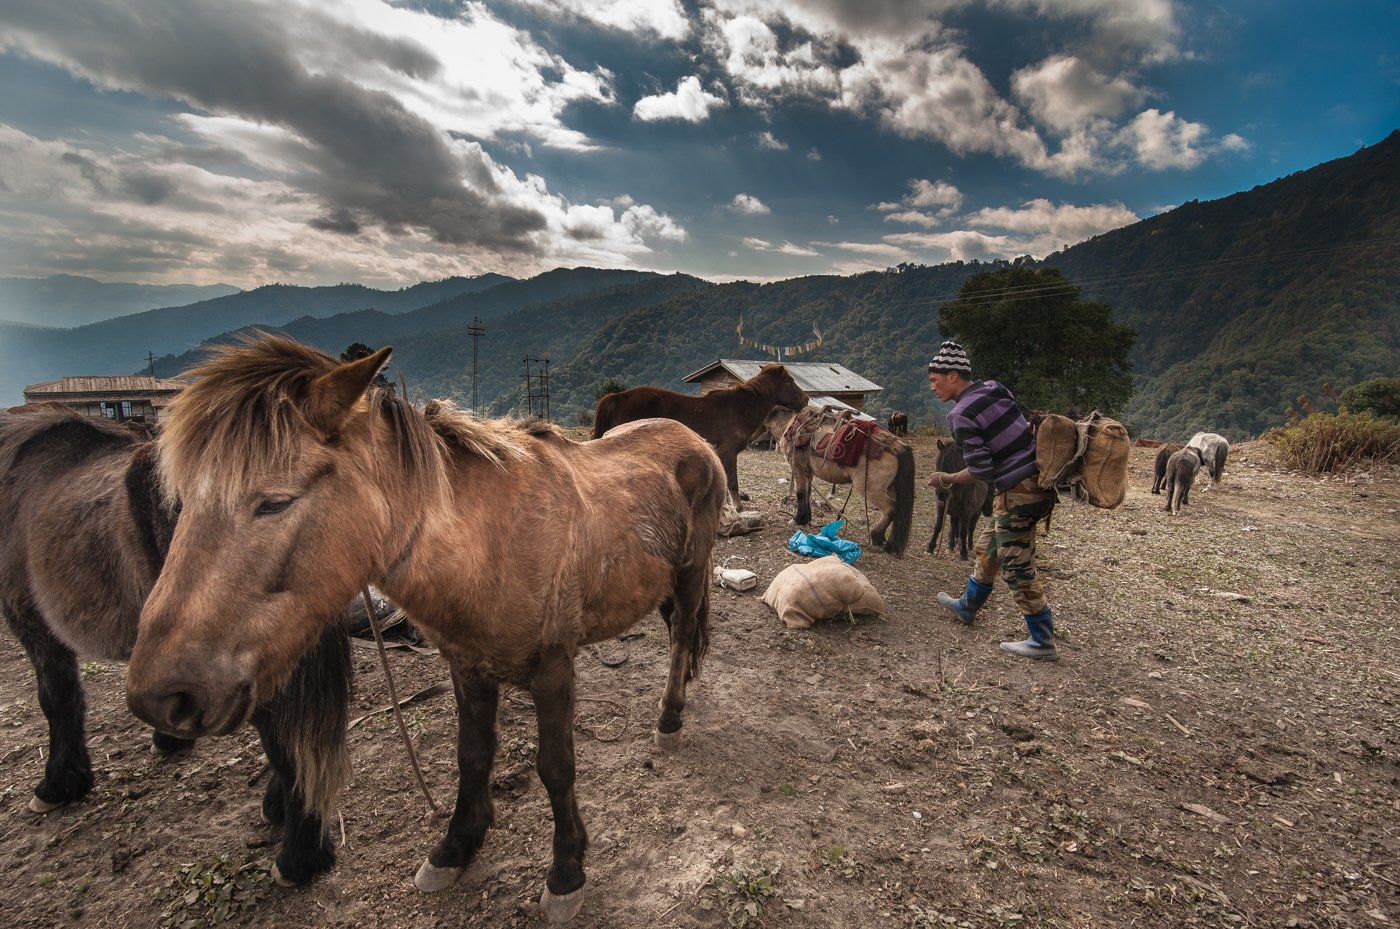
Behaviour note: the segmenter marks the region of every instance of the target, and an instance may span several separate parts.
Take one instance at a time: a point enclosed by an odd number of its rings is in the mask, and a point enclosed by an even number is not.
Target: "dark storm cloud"
[[[77,167],[81,176],[91,184],[95,191],[99,193],[105,193],[105,187],[102,176],[102,168],[90,158],[74,152],[64,152],[60,157],[60,161],[67,164],[71,164]]]
[[[350,235],[356,234],[360,231],[361,227],[348,210],[340,209],[326,216],[314,218],[308,222],[312,227],[320,230]]]
[[[101,86],[182,99],[204,111],[284,128],[304,140],[305,174],[294,180],[323,200],[329,217],[344,211],[393,227],[425,228],[442,243],[481,245],[505,252],[531,251],[528,234],[546,225],[539,212],[502,201],[484,153],[474,147],[452,150],[440,132],[386,93],[366,89],[334,73],[312,73],[301,63],[300,54],[333,62],[348,42],[353,53],[404,73],[432,72],[438,65],[426,50],[413,43],[371,35],[299,8],[286,8],[304,19],[294,25],[283,20],[281,7],[258,4],[194,4],[178,0],[64,0],[22,0],[6,4],[0,15],[0,41],[17,52],[61,65]],[[327,47],[298,48],[292,36],[309,46],[335,41]]]
[[[175,184],[169,177],[144,170],[129,172],[121,178],[122,186],[127,193],[144,204],[153,205],[169,199],[176,191]]]

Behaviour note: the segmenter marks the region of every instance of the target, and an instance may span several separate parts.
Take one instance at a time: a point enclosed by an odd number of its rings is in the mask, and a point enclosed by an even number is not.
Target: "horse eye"
[[[272,497],[264,500],[260,503],[255,512],[255,516],[265,516],[279,513],[287,509],[298,498],[292,497]]]

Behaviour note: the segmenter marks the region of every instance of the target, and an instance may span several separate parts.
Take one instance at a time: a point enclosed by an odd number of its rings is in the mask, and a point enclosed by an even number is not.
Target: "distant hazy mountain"
[[[161,307],[184,305],[236,293],[240,290],[228,284],[200,285],[152,285],[129,283],[104,283],[89,278],[69,275],[57,275],[45,278],[0,278],[0,322],[26,323],[48,327],[71,328]]]
[[[271,285],[182,306],[155,309],[71,329],[38,331],[0,323],[0,404],[20,402],[24,385],[69,375],[127,374],[146,368],[148,352],[156,356],[184,352],[210,336],[254,324],[278,326],[302,316],[322,317],[355,310],[374,309],[392,316],[464,294],[485,290],[514,280],[501,275],[489,274],[473,278],[454,278],[415,285],[395,291],[381,291],[354,284],[319,287]]]

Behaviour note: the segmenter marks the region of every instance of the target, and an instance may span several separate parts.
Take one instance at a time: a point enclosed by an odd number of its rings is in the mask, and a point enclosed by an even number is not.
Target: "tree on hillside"
[[[596,389],[594,394],[595,400],[599,400],[607,394],[619,392],[629,389],[626,382],[615,377],[609,377],[602,381]]]
[[[1048,268],[1010,267],[975,275],[964,284],[957,298],[939,308],[939,327],[942,334],[963,344],[972,360],[975,378],[997,380],[1007,385],[1026,407],[1050,411],[1097,409],[1112,415],[1125,405],[1133,392],[1128,354],[1138,335],[1135,330],[1112,321],[1109,307],[1102,302],[1080,299],[1080,290],[1068,282],[1058,270]]]

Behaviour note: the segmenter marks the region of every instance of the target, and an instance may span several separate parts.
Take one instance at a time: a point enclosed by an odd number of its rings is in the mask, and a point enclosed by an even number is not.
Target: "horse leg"
[[[947,499],[941,495],[936,497],[935,519],[933,531],[926,547],[928,553],[936,555],[937,543],[944,526],[945,519],[947,512]]]
[[[794,467],[792,471],[792,478],[796,503],[796,510],[794,519],[795,525],[808,525],[811,520],[810,498],[811,484],[811,475],[805,469]]]
[[[740,502],[748,499],[748,497],[740,494],[737,476],[737,453],[722,456],[722,463],[726,479],[726,485],[729,493],[738,510]]]
[[[575,753],[573,737],[575,703],[573,659],[561,647],[545,653],[528,683],[535,703],[539,733],[538,774],[549,796],[554,822],[553,857],[539,905],[550,923],[564,922],[576,915],[583,905],[585,877],[582,860],[589,841],[578,810],[575,792]]]
[[[29,802],[29,808],[36,813],[47,813],[67,803],[79,800],[91,791],[94,781],[84,733],[85,699],[76,658],[73,652],[55,637],[37,610],[7,602],[3,609],[9,625],[33,664],[37,680],[39,703],[49,726],[49,752],[44,774]]]
[[[499,695],[499,684],[478,672],[460,672],[454,668],[452,674],[458,710],[458,752],[459,780],[456,804],[446,835],[432,850],[415,875],[414,884],[422,892],[436,892],[449,886],[458,879],[482,845],[487,831],[495,819],[489,792],[490,775],[498,743],[497,714]],[[541,756],[544,750],[541,738]]]
[[[678,746],[686,697],[686,683],[692,677],[707,643],[709,588],[702,571],[683,570],[677,572],[675,594],[662,605],[670,607],[668,625],[670,632],[670,665],[666,687],[659,705],[660,715],[654,735],[655,744],[664,749],[672,749]]]

